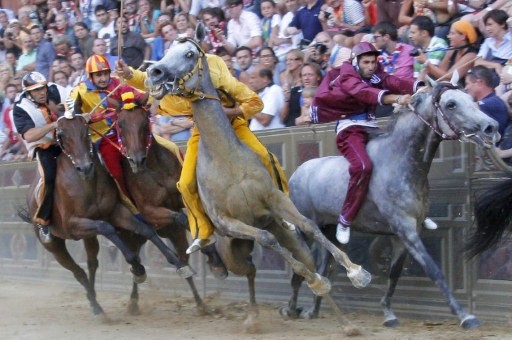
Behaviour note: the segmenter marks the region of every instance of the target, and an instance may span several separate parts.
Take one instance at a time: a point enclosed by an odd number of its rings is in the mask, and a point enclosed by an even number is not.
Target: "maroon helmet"
[[[373,44],[366,42],[361,42],[357,44],[352,48],[352,52],[351,54],[352,58],[357,58],[361,56],[361,55],[372,54],[377,56],[380,55],[380,51],[379,51],[375,48]]]

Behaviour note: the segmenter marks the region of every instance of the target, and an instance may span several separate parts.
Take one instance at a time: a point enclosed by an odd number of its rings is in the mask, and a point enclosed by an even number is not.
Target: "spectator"
[[[55,56],[63,58],[68,59],[73,51],[75,50],[68,38],[65,36],[57,36],[53,37],[52,42],[55,52]]]
[[[30,72],[35,70],[36,60],[36,51],[31,36],[26,34],[22,39],[23,48],[24,52],[21,55],[18,60],[16,71],[20,71],[21,70],[25,71]]]
[[[78,22],[74,24],[73,29],[78,42],[78,46],[81,52],[85,58],[89,58],[93,54],[92,49],[94,41],[94,37],[90,34],[88,26],[83,22]]]
[[[239,80],[240,76],[240,70],[235,69],[233,66],[233,59],[231,55],[225,48],[221,47],[216,51],[216,55],[217,55],[223,59],[228,69],[235,78]]]
[[[151,56],[151,60],[156,61],[161,60],[169,48],[174,42],[177,36],[177,32],[175,24],[170,21],[168,21],[158,26],[160,27],[159,34],[153,41],[153,46]]]
[[[53,82],[61,86],[70,92],[73,88],[74,87],[70,85],[69,78],[66,74],[65,72],[58,70],[54,72],[53,71],[52,80]]]
[[[383,21],[389,22],[395,26],[393,27],[400,27],[402,23],[400,21],[400,15],[402,2],[404,4],[409,1],[412,3],[413,0],[395,1],[383,0],[376,0],[377,22],[385,22]],[[408,25],[410,22],[405,23]]]
[[[122,16],[126,18],[127,17],[129,30],[133,32],[141,33],[141,17],[139,13],[137,13],[138,0],[127,0],[124,4],[124,6]]]
[[[170,140],[174,142],[182,141],[186,141],[190,138],[191,134],[191,128],[193,127],[194,123],[190,116],[167,116],[157,115],[155,123],[152,127],[153,128],[153,132],[162,137]]]
[[[30,31],[30,35],[34,43],[36,50],[36,55],[35,70],[40,73],[47,77],[49,74],[49,69],[51,64],[55,58],[56,53],[54,48],[51,42],[43,38],[43,32],[41,26],[34,26]]]
[[[382,52],[378,57],[378,61],[382,66],[385,72],[401,78],[412,78],[414,73],[413,71],[414,57],[409,54],[415,48],[410,45],[398,42],[398,32],[396,27],[389,21],[383,21],[385,22],[380,22],[372,28],[373,37],[375,46]]]
[[[474,27],[470,22],[459,20],[452,24],[448,36],[450,43],[450,49],[445,55],[440,64],[437,66],[431,63],[427,63],[426,72],[436,78],[439,78],[447,74],[452,74],[456,69],[461,79],[461,84],[464,85],[464,78],[468,70],[475,64],[471,61],[475,59],[478,49],[475,44],[477,40],[477,33]]]
[[[212,8],[208,7],[203,9],[200,14],[200,16],[207,29],[208,33],[202,43],[202,48],[210,53],[215,54],[219,48],[224,48],[224,41],[223,37],[226,35],[227,31],[226,23],[224,13],[221,9],[217,8]]]
[[[77,51],[71,55],[70,60],[71,68],[72,66],[73,71],[69,78],[69,82],[73,87],[78,85],[81,81],[85,80],[85,61],[84,57],[81,52]]]
[[[1,64],[0,62],[0,107],[2,107],[1,102],[3,100],[5,93],[5,87],[14,76],[14,73],[11,67],[11,65],[6,62],[2,62]]]
[[[424,80],[426,75],[428,74],[426,68],[427,64],[431,63],[438,66],[446,53],[447,43],[442,39],[434,36],[435,26],[432,20],[425,16],[416,16],[411,22],[409,33],[409,38],[412,44],[417,47],[418,56],[415,57],[414,70],[414,77],[420,80]]]
[[[134,68],[140,67],[145,59],[149,59],[151,51],[140,34],[129,30],[128,19],[124,17],[120,17],[116,19],[115,28],[116,36],[121,29],[123,46],[121,58],[129,65]],[[111,39],[110,44],[111,47],[110,54],[114,56],[118,56],[118,38],[116,37]]]
[[[320,32],[315,36],[315,40],[307,47],[304,54],[304,58],[307,62],[316,63],[318,64],[324,73],[325,73],[329,65],[330,55],[334,44],[333,40],[327,32]]]
[[[242,46],[237,48],[235,52],[235,57],[237,64],[238,68],[240,71],[240,81],[248,86],[249,82],[250,74],[252,71],[253,63],[252,52],[250,48],[246,46]]]
[[[95,15],[97,20],[101,25],[101,27],[98,31],[97,37],[104,40],[106,44],[107,50],[109,50],[110,39],[116,36],[114,28],[114,20],[110,18],[106,7],[102,5],[98,5],[95,9]]]
[[[311,124],[311,120],[310,113],[309,114],[311,104],[316,93],[317,87],[305,87],[302,92],[302,98],[301,113],[299,117],[295,119],[295,124],[296,126],[305,125],[309,125]]]
[[[231,18],[228,22],[227,29],[228,31],[227,38],[221,37],[225,47],[230,53],[234,53],[236,49],[242,46],[246,46],[254,52],[252,53],[257,53],[262,46],[263,42],[261,25],[260,20],[256,14],[243,9],[243,0],[226,0],[226,4]]]
[[[196,23],[197,22],[197,18],[201,17],[200,16],[201,11],[206,8],[217,8],[221,9],[225,7],[226,0],[191,0],[191,2],[189,14],[190,19],[192,23]],[[187,12],[186,10],[183,12]]]
[[[495,84],[494,72],[490,69],[482,65],[478,65],[469,70],[466,79],[466,90],[474,99],[478,103],[480,110],[498,122],[500,135],[503,136],[506,127],[509,122],[509,116],[508,109],[504,101],[496,95],[494,88]]]
[[[312,87],[318,87],[322,80],[322,73],[320,68],[317,64],[311,63],[305,63],[300,69],[300,84],[291,88],[289,92],[285,94],[285,105],[280,114],[281,120],[287,127],[294,126],[297,118],[301,115],[303,103],[302,94],[304,89]]]
[[[302,32],[304,39],[312,41],[317,34],[323,30],[322,24],[319,19],[320,10],[323,4],[322,0],[305,0],[305,5],[298,10],[288,27],[287,32],[290,35],[294,35]]]
[[[193,27],[191,23],[188,18],[188,15],[182,12],[176,14],[173,20],[178,35],[183,35],[188,34],[188,30],[192,27]]]
[[[17,94],[19,92],[16,85],[12,84],[7,84],[6,89],[6,96],[3,105],[2,118],[3,132],[7,138],[1,146],[0,149],[0,159],[4,161],[15,160],[23,160],[27,158],[27,151],[24,144],[18,134],[14,131],[12,113],[12,107]]]
[[[3,37],[4,37],[4,33],[8,26],[9,22],[9,20],[6,12],[2,9],[1,11],[0,9],[0,36]]]
[[[300,6],[298,0],[285,0],[285,4],[287,12],[282,18],[278,35],[272,43],[273,48],[280,61],[284,61],[286,53],[292,49],[297,48],[301,39],[303,39],[303,35],[301,31],[294,35],[290,35],[287,33],[287,29],[293,18],[295,14],[298,10]]]
[[[283,91],[280,86],[273,84],[273,75],[271,70],[261,65],[256,65],[253,69],[250,76],[249,87],[259,95],[263,102],[264,106],[262,112],[258,113],[252,117],[249,127],[253,131],[273,129],[285,127],[281,121],[280,117],[280,113],[285,104],[285,99]]]
[[[77,20],[82,22],[89,28],[87,29],[94,32],[98,32],[102,25],[97,21],[95,14],[95,10],[96,6],[101,5],[105,5],[106,1],[104,0],[78,0],[80,6],[76,9],[78,13]],[[136,1],[134,0],[128,0],[131,1]]]
[[[276,5],[273,0],[261,0],[260,7],[263,18],[261,20],[262,34],[263,42],[263,46],[273,47],[273,43],[276,39],[279,33],[281,21],[281,18],[279,14],[277,14]]]
[[[71,43],[76,47],[78,43],[72,26],[69,25],[69,17],[67,13],[63,12],[64,13],[60,12],[56,15],[55,20],[55,26],[53,30],[54,33],[53,36],[58,35],[63,35],[67,37]]]
[[[17,59],[16,55],[12,52],[7,52],[5,55],[5,62],[10,65],[11,68],[13,73],[15,72],[17,64]],[[36,69],[37,67],[37,56],[36,58]]]
[[[512,55],[512,33],[508,31],[508,26],[507,22],[508,16],[506,12],[502,10],[492,10],[486,14],[483,19],[488,36],[480,47],[478,54],[481,58],[475,62],[475,65],[482,65],[494,69],[499,73],[504,65]]]
[[[285,70],[285,66],[283,63],[279,63],[279,61],[274,52],[274,50],[270,47],[265,47],[260,50],[259,55],[259,63],[263,66],[273,71],[273,83],[280,86],[280,74]]]
[[[160,14],[160,9],[154,8],[150,0],[139,0],[138,4],[140,16],[140,33],[144,39],[150,39],[155,36],[155,32],[157,20]],[[129,1],[135,1],[133,0],[126,0]]]
[[[302,52],[298,49],[294,49],[289,51],[286,55],[286,67],[285,71],[280,74],[280,83],[286,96],[289,95],[290,91],[293,87],[302,85],[301,80],[300,72],[302,65],[304,61],[304,56]]]

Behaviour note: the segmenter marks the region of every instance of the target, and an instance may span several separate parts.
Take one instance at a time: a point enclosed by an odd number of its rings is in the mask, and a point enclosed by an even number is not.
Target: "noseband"
[[[58,127],[57,125],[56,136],[56,140],[58,145],[61,149],[64,154],[69,158],[72,164],[76,167],[76,163],[74,159],[70,153],[65,149],[62,139],[60,138],[61,132],[60,134],[59,122],[61,119],[74,119],[79,116],[82,117],[84,116],[81,114],[76,114],[72,116],[74,117],[73,118],[69,118],[64,116],[62,116],[57,119]],[[93,144],[92,141],[90,137],[90,133],[88,133],[89,147],[89,153],[92,158],[94,154]],[[87,126],[87,123],[84,122],[84,125]]]

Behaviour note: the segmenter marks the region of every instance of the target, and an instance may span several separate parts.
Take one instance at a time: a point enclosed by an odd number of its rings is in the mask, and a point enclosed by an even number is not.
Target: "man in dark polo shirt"
[[[143,63],[144,59],[149,59],[150,55],[150,50],[144,39],[140,33],[129,31],[128,20],[124,17],[118,17],[115,22],[115,28],[116,33],[122,32],[122,58],[128,66],[130,66],[136,69]],[[118,36],[117,36],[110,39],[110,54],[113,56],[118,56]],[[122,22],[122,28],[120,27]]]
[[[287,33],[290,35],[294,35],[302,31],[304,39],[311,41],[313,41],[316,35],[323,30],[320,20],[318,18],[323,1],[319,0],[306,0],[304,6],[299,9],[293,18],[287,29]]]
[[[469,70],[466,77],[466,90],[474,99],[478,103],[480,110],[498,122],[500,135],[503,136],[506,127],[510,120],[509,118],[508,109],[504,101],[496,95],[494,90],[495,78],[494,71],[482,65],[478,65]]]

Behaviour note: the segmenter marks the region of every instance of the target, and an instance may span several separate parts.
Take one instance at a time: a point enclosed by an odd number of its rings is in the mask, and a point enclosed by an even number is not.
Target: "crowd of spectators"
[[[114,68],[120,53],[124,61],[134,68],[144,67],[146,61],[158,61],[179,37],[193,37],[196,22],[203,21],[208,33],[201,45],[205,51],[221,56],[233,74],[262,97],[266,107],[250,123],[251,130],[259,130],[309,124],[309,107],[324,74],[329,70],[351,60],[351,48],[360,41],[372,42],[381,52],[378,60],[385,71],[401,77],[448,79],[456,69],[461,83],[488,114],[495,115],[497,105],[505,104],[507,117],[497,117],[502,133],[510,123],[512,98],[512,1],[507,0],[289,0],[123,0],[123,4],[115,0],[21,0],[21,7],[16,11],[0,7],[0,99],[1,103],[0,158],[4,160],[17,160],[26,158],[23,145],[12,129],[10,110],[16,94],[21,92],[21,79],[28,71],[39,71],[50,81],[70,89],[83,81],[85,59],[94,54],[104,55]],[[175,141],[187,139],[193,122],[177,117],[170,118],[156,114],[157,100],[153,105],[155,132]],[[389,108],[380,107],[377,113],[382,116],[389,114]],[[488,86],[492,91],[480,91]]]

